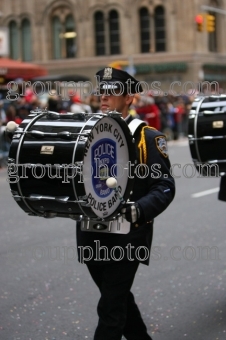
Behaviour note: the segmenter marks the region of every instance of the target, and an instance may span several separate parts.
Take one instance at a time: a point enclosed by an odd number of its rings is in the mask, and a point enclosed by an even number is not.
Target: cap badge
[[[110,67],[108,67],[104,69],[104,72],[103,79],[112,79],[112,68]]]

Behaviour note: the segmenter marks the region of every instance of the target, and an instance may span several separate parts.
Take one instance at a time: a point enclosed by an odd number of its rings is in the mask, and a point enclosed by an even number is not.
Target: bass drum
[[[205,176],[217,177],[226,174],[226,100],[226,95],[219,95],[221,96],[197,97],[194,101],[189,115],[188,136],[190,150],[193,161],[199,173]]]
[[[125,200],[129,199],[133,186],[133,168],[129,165],[135,163],[135,146],[129,128],[118,112],[111,112],[107,114],[61,114],[54,112],[36,110],[28,116],[14,132],[9,152],[8,165],[8,179],[13,197],[21,208],[30,215],[46,217],[67,217],[79,220],[81,215],[93,219],[109,220],[117,216],[120,201],[114,189],[107,187],[106,182],[107,177],[115,177],[117,181],[117,188]]]

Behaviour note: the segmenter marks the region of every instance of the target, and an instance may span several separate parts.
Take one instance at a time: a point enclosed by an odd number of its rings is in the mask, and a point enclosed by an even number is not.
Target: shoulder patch
[[[159,136],[155,137],[156,146],[157,148],[164,157],[167,158],[168,156],[168,149],[166,140],[165,136]]]

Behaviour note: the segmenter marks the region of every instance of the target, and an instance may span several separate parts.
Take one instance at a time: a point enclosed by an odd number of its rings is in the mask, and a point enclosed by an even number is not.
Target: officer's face
[[[133,96],[127,94],[123,95],[117,95],[119,92],[119,90],[114,90],[113,94],[111,91],[102,90],[100,91],[101,95],[100,97],[101,107],[101,111],[104,113],[115,110],[121,113],[124,119],[128,114],[128,109],[133,99]]]

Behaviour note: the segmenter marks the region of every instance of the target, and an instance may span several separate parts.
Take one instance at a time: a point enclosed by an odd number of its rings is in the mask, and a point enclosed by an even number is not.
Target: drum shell
[[[188,132],[189,145],[192,158],[194,163],[197,167],[198,171],[204,175],[217,176],[221,173],[226,171],[226,151],[225,153],[226,145],[226,96],[220,96],[218,97],[215,96],[211,97],[199,97],[193,104],[189,115]]]
[[[24,139],[23,146],[20,150],[18,160],[16,160],[18,150],[18,146],[21,136],[18,135],[19,138],[13,138],[9,152],[9,160],[11,160],[11,167],[14,163],[18,170],[19,184],[24,197],[28,197],[29,195],[38,193],[39,195],[57,197],[68,197],[68,201],[75,201],[76,199],[73,188],[73,180],[80,181],[76,177],[69,179],[71,172],[68,165],[73,163],[72,157],[74,150],[75,142],[77,138],[76,136],[67,141],[60,138],[42,138],[38,139],[28,134]],[[80,215],[81,211],[78,204],[68,202],[65,204],[56,200],[31,200],[27,203],[37,212],[54,211],[60,214],[75,214]],[[64,131],[79,133],[84,123],[76,122],[69,120],[65,120],[60,124],[57,122],[48,122],[44,118],[38,120],[33,128],[37,131],[56,133]],[[48,154],[40,153],[41,147],[52,145],[55,149],[50,158]],[[10,185],[12,192],[18,194],[18,183],[13,183],[15,178],[12,174],[10,177]],[[18,205],[27,213],[31,213],[30,209],[25,205],[23,200],[17,200]],[[83,150],[78,144],[76,156],[78,162],[82,160]],[[24,120],[20,126],[23,130],[33,117],[32,115]],[[56,172],[54,165],[59,165],[57,178],[51,179],[49,175],[51,173],[55,176]],[[65,164],[65,168],[61,166]],[[79,144],[84,145],[84,142]],[[45,172],[44,176],[41,175]]]
[[[27,119],[23,121],[19,128],[23,132],[27,129],[26,134],[15,133],[11,145],[9,153],[9,165],[8,169],[10,186],[13,196],[22,210],[31,215],[37,215],[47,217],[48,214],[53,217],[58,216],[79,219],[82,214],[92,219],[97,219],[96,215],[84,199],[86,193],[82,179],[82,172],[87,166],[87,162],[83,165],[84,153],[90,133],[94,127],[96,123],[100,121],[100,116],[94,116],[87,121],[77,121],[70,119],[63,119],[59,121],[50,120],[45,117],[38,117],[31,127],[27,128],[36,115],[30,115]],[[127,136],[130,156],[133,163],[135,153],[132,144],[132,136],[129,136],[129,129],[125,122],[120,119],[115,119],[114,122],[118,122]],[[129,180],[124,195],[125,199],[129,199],[133,181]],[[47,153],[41,151],[45,147],[53,150]],[[116,210],[112,215],[107,217],[106,220],[118,214]],[[52,177],[57,173],[57,178],[50,178],[50,172]],[[68,138],[65,134],[65,130],[70,136]],[[87,137],[82,137],[83,133]],[[18,183],[15,178],[19,178]]]

